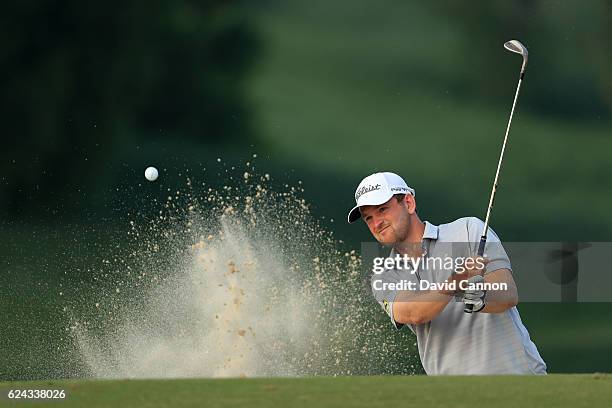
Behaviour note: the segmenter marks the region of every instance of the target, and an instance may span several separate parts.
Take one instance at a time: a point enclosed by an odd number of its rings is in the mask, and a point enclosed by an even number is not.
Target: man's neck
[[[405,240],[394,245],[395,251],[400,254],[405,255],[413,257],[417,257],[421,256],[423,251],[422,246],[422,242],[425,229],[425,224],[416,216],[412,223],[409,233]]]

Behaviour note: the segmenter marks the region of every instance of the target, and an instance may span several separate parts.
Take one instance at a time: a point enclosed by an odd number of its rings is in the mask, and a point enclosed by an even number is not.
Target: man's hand
[[[484,278],[480,275],[475,275],[468,279],[467,284],[467,288],[464,293],[463,300],[464,305],[473,305],[473,309],[472,312],[478,312],[485,308],[485,300],[486,291],[473,288],[474,284],[480,284],[484,283]]]
[[[472,278],[476,276],[483,276],[486,266],[490,261],[488,258],[478,257],[474,258],[473,267],[471,268],[465,267],[465,271],[461,273],[454,272],[451,276],[448,281],[456,281],[456,292],[464,292],[461,288],[467,286],[466,281],[468,281]],[[483,266],[482,268],[478,268],[479,264]]]

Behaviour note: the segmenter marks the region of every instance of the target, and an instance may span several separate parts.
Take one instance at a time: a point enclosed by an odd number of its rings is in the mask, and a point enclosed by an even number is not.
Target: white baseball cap
[[[356,205],[348,214],[348,222],[353,223],[362,216],[358,207],[369,205],[379,205],[385,203],[395,194],[410,194],[415,196],[415,192],[413,188],[408,187],[406,183],[401,177],[394,173],[387,172],[373,174],[363,179],[356,189],[355,195]]]

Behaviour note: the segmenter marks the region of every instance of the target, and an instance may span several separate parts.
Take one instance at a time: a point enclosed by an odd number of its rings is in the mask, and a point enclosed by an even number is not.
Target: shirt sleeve
[[[485,273],[489,273],[499,269],[508,269],[512,271],[510,260],[502,244],[500,239],[494,231],[489,227],[487,231],[487,240],[485,247],[484,256],[489,259],[489,263],[487,264]],[[468,233],[470,244],[470,248],[475,255],[477,252],[481,236],[484,229],[484,222],[476,217],[472,217],[468,219]]]
[[[393,305],[397,296],[402,290],[401,285],[405,285],[410,281],[415,282],[418,288],[418,280],[413,273],[406,271],[402,271],[400,272],[394,269],[388,269],[380,274],[373,273],[371,277],[371,287],[374,298],[380,305],[390,318],[392,323],[396,329],[400,329],[403,325],[403,324],[396,322],[393,313]]]

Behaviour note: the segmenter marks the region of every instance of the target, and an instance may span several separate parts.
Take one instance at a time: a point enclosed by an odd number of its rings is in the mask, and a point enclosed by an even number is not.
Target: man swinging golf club
[[[421,361],[426,373],[431,375],[492,374],[546,374],[546,367],[521,320],[517,309],[518,297],[516,286],[512,277],[510,261],[498,237],[488,226],[503,157],[514,110],[525,71],[528,53],[526,47],[516,39],[503,44],[506,49],[523,57],[521,72],[494,180],[485,222],[473,217],[462,218],[450,223],[437,226],[420,220],[416,210],[415,191],[397,174],[387,172],[373,174],[362,180],[355,193],[356,206],[348,213],[349,224],[362,217],[375,238],[381,243],[393,246],[390,256],[384,262],[385,267],[375,261],[371,283],[374,296],[389,316],[396,329],[407,324],[416,336]]]
[[[475,254],[484,223],[477,218],[462,218],[450,223],[437,226],[419,219],[414,191],[396,174],[386,172],[373,174],[363,179],[356,191],[356,205],[347,216],[350,223],[362,218],[372,234],[381,243],[394,246],[388,259],[397,260],[392,267],[372,274],[372,293],[397,329],[406,324],[416,336],[421,362],[428,375],[495,374],[546,374],[546,367],[521,320],[517,308],[517,293],[511,271],[511,264],[498,238],[492,230],[488,229],[484,260],[475,256],[470,268],[466,260]],[[505,285],[505,289],[484,291],[473,283]],[[436,260],[462,259],[452,265],[461,265],[460,273]],[[464,313],[464,306],[473,305],[473,313]],[[421,289],[431,286],[433,282],[438,284],[435,289]]]

